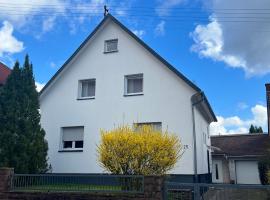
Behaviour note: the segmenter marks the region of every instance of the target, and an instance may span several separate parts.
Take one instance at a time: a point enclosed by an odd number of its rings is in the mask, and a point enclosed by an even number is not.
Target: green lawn
[[[27,191],[25,192],[34,191],[110,191],[115,192],[119,191],[120,192],[122,191],[121,186],[102,185],[97,185],[79,184],[50,184],[46,185],[35,185],[24,187],[17,187],[13,190],[20,191]]]

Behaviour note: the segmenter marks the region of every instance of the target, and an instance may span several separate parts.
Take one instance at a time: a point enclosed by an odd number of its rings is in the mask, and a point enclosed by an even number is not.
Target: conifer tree
[[[261,126],[258,127],[253,125],[252,123],[249,129],[249,133],[252,134],[253,134],[256,133],[254,134],[259,133],[263,133],[263,130]]]
[[[11,74],[8,78],[6,83],[3,87],[0,99],[0,166],[9,167],[14,167],[16,173],[39,173],[47,171],[47,154],[48,146],[46,140],[44,139],[45,133],[40,124],[39,102],[34,79],[32,65],[29,60],[29,56],[27,55],[23,66],[21,69],[18,62],[16,62]]]

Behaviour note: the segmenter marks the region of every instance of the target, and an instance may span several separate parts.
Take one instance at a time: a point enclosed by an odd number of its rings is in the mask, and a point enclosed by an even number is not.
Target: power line
[[[215,10],[215,11],[222,10],[230,10],[239,11],[248,10],[253,11],[251,10],[260,11],[270,11],[270,8],[207,8],[187,7],[181,7],[167,8],[157,7],[137,6],[132,6],[132,9],[137,9],[135,8],[141,9],[160,10],[199,10],[203,11],[208,10],[212,11]],[[21,8],[24,7],[28,8],[39,7],[46,8],[44,7],[53,8],[67,8],[69,7],[74,8],[74,6],[73,5],[68,3],[50,4],[36,4],[22,3],[24,4],[8,3],[0,2],[1,7],[2,6],[9,7]],[[84,8],[86,9],[90,8],[94,8],[103,9],[103,5],[89,5],[83,4],[83,7],[80,8]],[[119,5],[108,4],[110,5],[109,8],[119,8]],[[80,4],[77,5],[80,6]]]

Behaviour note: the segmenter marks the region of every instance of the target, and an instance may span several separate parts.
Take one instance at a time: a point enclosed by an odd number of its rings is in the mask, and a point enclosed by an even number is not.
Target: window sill
[[[113,50],[115,51],[105,51],[103,52],[104,54],[115,53],[119,51],[117,50]]]
[[[95,97],[87,97],[83,98],[77,98],[77,100],[88,100],[95,99]]]
[[[83,150],[81,149],[79,150],[78,148],[77,150],[75,149],[73,150],[61,150],[57,151],[60,153],[67,152],[83,152]]]
[[[140,96],[145,94],[142,93],[134,93],[130,94],[126,94],[122,95],[125,97],[134,96]]]

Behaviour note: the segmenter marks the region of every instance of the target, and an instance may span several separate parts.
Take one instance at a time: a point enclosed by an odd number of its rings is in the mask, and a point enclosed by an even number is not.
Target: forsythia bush
[[[135,130],[128,126],[122,126],[110,131],[101,130],[101,143],[98,147],[98,158],[99,162],[104,169],[115,174],[129,174],[152,175],[160,175],[164,174],[173,168],[177,161],[182,156],[182,146],[179,138],[175,135],[155,130],[152,126],[143,126]]]

